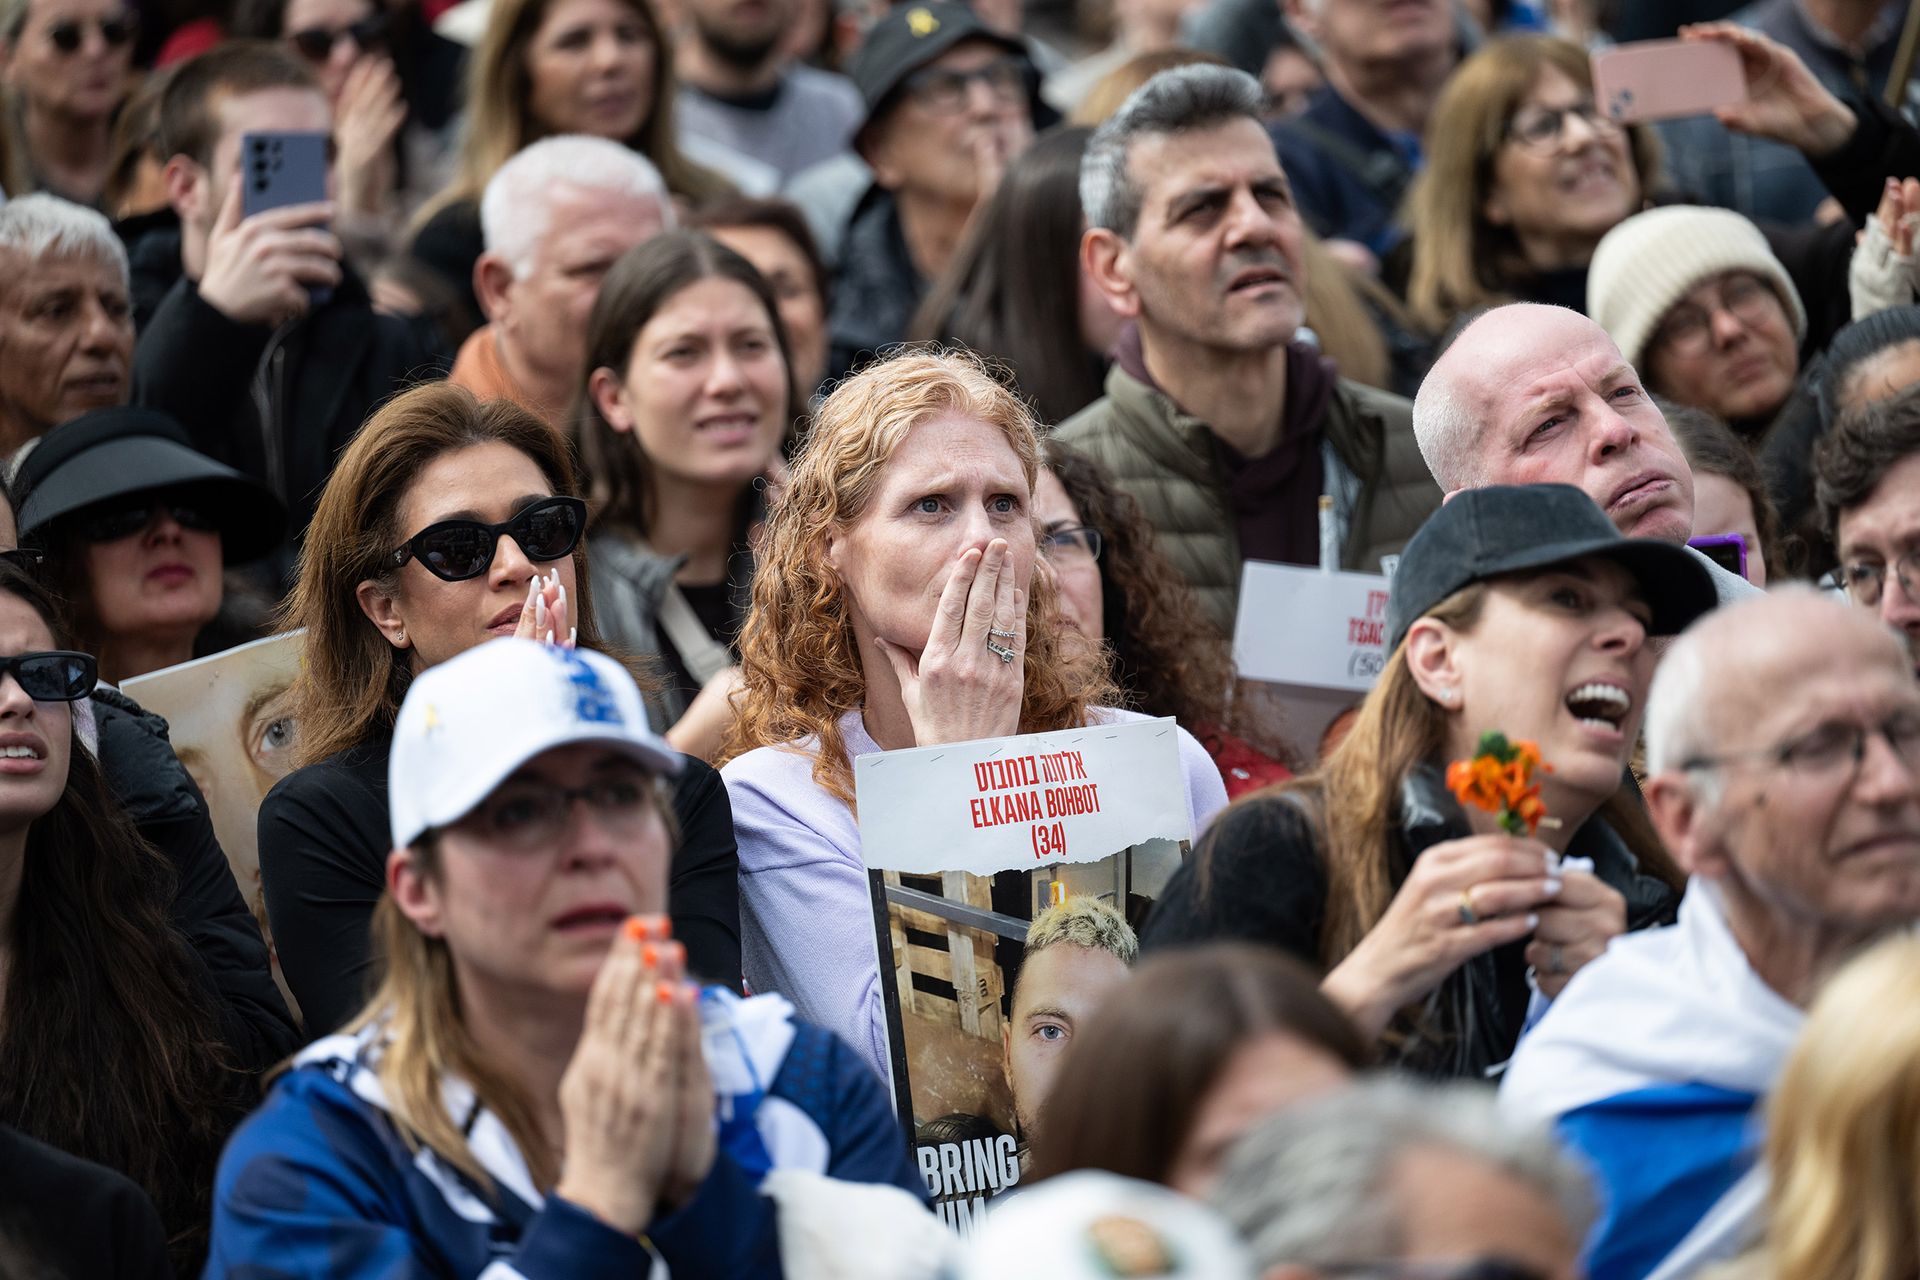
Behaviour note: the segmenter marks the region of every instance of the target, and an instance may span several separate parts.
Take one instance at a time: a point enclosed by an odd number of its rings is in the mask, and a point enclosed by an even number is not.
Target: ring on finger
[[[1551,975],[1557,976],[1566,974],[1568,970],[1565,961],[1564,952],[1561,944],[1550,944],[1548,955],[1547,971]]]
[[[1004,663],[1012,663],[1017,655],[1013,649],[997,644],[989,639],[986,648]]]
[[[1480,918],[1475,910],[1472,902],[1470,889],[1463,889],[1460,893],[1457,908],[1459,919],[1462,924],[1469,927],[1476,925],[1480,922]]]
[[[1015,630],[994,629],[990,629],[988,633],[990,637],[997,637],[1012,640],[1018,638],[1018,634]]]

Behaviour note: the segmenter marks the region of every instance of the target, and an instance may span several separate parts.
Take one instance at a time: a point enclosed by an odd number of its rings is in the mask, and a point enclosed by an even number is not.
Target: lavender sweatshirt
[[[828,1029],[855,1048],[884,1080],[890,1076],[870,892],[855,816],[848,806],[824,791],[811,777],[818,741],[810,737],[792,744],[755,749],[733,760],[721,771],[731,800],[739,853],[742,961],[751,992],[778,992],[794,1004],[797,1017]],[[1219,771],[1202,746],[1182,728],[1179,738],[1194,838],[1228,801]],[[857,709],[839,723],[850,759],[879,751]],[[1095,713],[1101,721],[1120,722],[1144,719],[1136,713],[1102,708]]]

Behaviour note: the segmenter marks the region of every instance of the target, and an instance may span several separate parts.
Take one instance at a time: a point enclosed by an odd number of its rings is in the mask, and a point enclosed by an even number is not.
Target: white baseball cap
[[[957,1271],[958,1280],[1066,1280],[1135,1277],[1139,1280],[1253,1280],[1255,1272],[1249,1253],[1229,1225],[1208,1207],[1161,1186],[1098,1171],[1082,1170],[1053,1178],[989,1205]]]
[[[622,751],[656,774],[677,775],[682,757],[650,729],[640,692],[626,669],[602,654],[510,637],[491,640],[421,673],[412,682],[396,719],[389,765],[389,803],[393,847],[407,847],[426,832],[462,819],[527,761],[553,748],[591,743]]]

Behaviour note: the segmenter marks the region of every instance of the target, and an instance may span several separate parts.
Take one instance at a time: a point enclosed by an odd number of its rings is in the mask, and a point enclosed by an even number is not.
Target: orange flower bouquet
[[[1513,836],[1532,836],[1544,820],[1549,822],[1538,782],[1532,781],[1535,770],[1549,774],[1553,768],[1542,760],[1537,744],[1530,741],[1510,741],[1502,732],[1484,732],[1473,757],[1450,764],[1445,777],[1449,789],[1462,804],[1497,814],[1500,827]]]

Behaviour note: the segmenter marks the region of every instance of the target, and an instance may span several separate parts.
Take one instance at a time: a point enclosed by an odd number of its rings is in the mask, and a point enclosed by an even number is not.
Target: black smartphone
[[[243,169],[243,217],[298,204],[325,202],[327,198],[330,135],[321,131],[245,133],[241,140],[241,162]]]
[[[1739,534],[1726,534],[1691,539],[1688,545],[1704,554],[1721,567],[1743,578],[1747,578],[1747,548],[1744,536]]]

